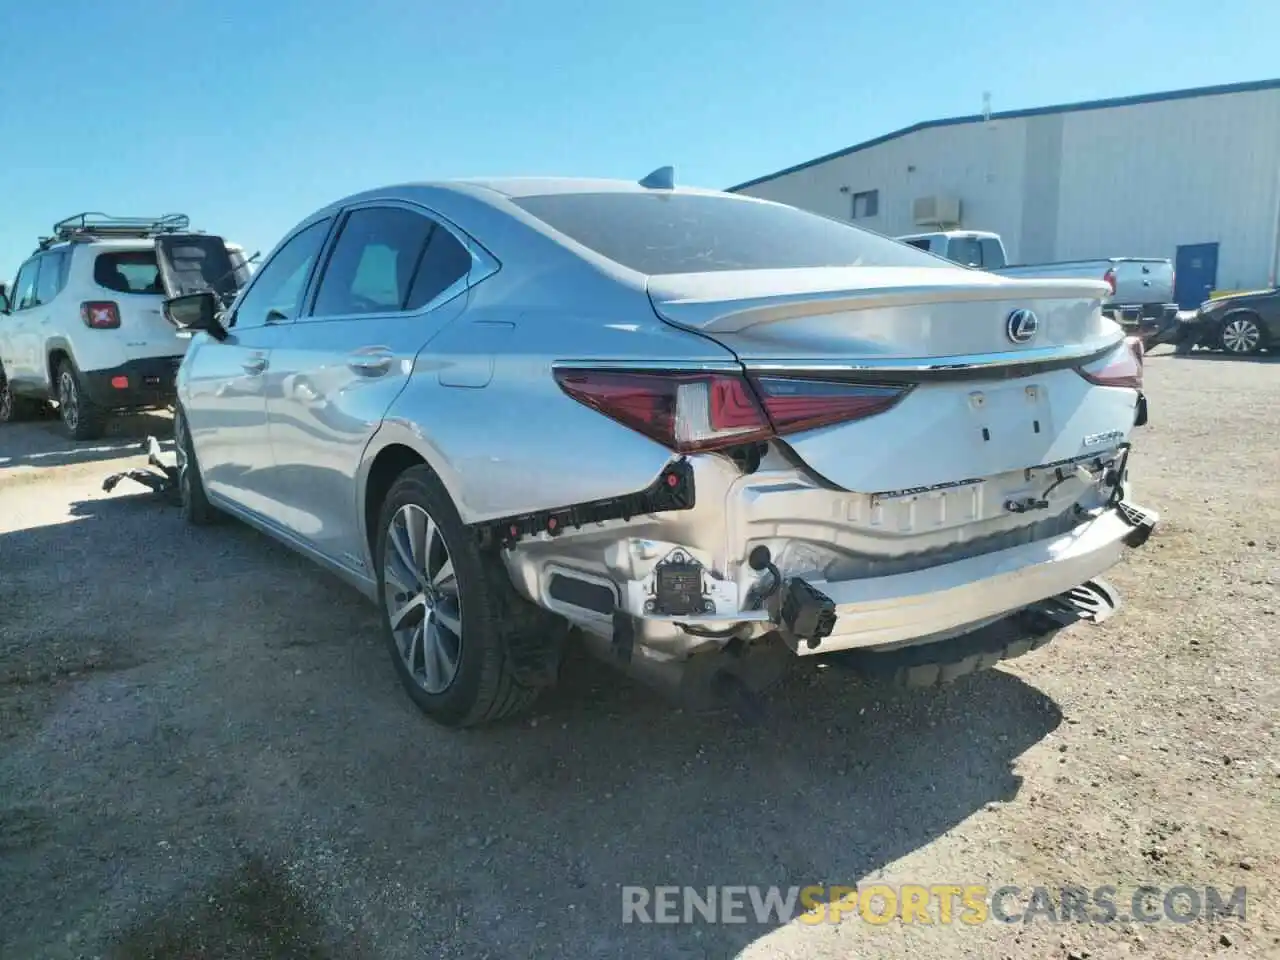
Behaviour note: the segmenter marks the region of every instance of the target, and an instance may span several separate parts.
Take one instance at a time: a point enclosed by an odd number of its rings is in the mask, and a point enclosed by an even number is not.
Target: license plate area
[[[1014,384],[971,391],[967,397],[968,411],[975,439],[983,445],[1016,443],[1023,444],[1037,437],[1051,437],[1054,433],[1052,414],[1046,390],[1039,384]]]

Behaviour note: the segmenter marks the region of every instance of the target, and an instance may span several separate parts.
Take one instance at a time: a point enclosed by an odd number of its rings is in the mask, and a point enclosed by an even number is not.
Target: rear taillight
[[[1089,382],[1102,386],[1141,389],[1143,380],[1144,348],[1141,339],[1131,336],[1118,348],[1089,366],[1079,368],[1078,372]]]
[[[1108,285],[1110,289],[1110,295],[1115,296],[1117,289],[1116,274],[1114,268],[1110,268],[1103,274],[1103,279]]]
[[[676,451],[693,452],[719,449],[869,416],[889,408],[906,392],[906,388],[870,386],[772,376],[755,378],[753,387],[739,374],[682,372],[659,373],[610,370],[563,369],[554,373],[562,390],[582,403]]]
[[[768,417],[778,434],[795,433],[836,423],[856,420],[880,413],[895,405],[907,391],[901,387],[885,386],[767,376],[752,378]]]
[[[91,301],[82,303],[81,308],[82,319],[86,326],[96,329],[114,329],[120,327],[120,319],[118,305],[112,301]]]

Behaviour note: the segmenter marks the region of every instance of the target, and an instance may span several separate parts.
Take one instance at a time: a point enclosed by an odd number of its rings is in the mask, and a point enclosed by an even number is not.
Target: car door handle
[[[355,353],[348,358],[348,365],[353,371],[366,376],[377,376],[387,373],[391,366],[393,357],[389,352],[377,350],[373,351]]]
[[[250,357],[242,362],[242,368],[250,375],[259,375],[265,371],[268,362],[266,356],[261,354],[257,354]]]

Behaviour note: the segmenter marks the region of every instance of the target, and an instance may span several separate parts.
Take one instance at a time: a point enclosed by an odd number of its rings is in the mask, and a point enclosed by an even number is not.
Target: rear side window
[[[94,264],[94,280],[97,285],[116,292],[130,294],[164,294],[154,250],[138,250],[101,253],[96,256]]]
[[[790,207],[733,196],[630,192],[626,193],[564,194],[515,198],[513,202],[560,233],[603,256],[633,270],[650,275],[739,270],[863,266],[906,266],[922,268],[945,268],[947,264],[886,237],[831,219]]]
[[[953,237],[948,242],[948,258],[955,262],[966,266],[977,267],[983,266],[982,248],[980,242],[976,238],[962,237]]]
[[[406,309],[415,310],[427,305],[470,271],[472,260],[470,252],[446,229],[437,225],[433,230],[414,276],[406,303]]]
[[[909,239],[902,241],[908,245],[924,251],[930,251],[930,240],[927,238],[920,238],[918,239]]]
[[[354,210],[345,221],[319,287],[312,316],[351,316],[421,308],[468,272],[471,255],[448,231],[424,215],[399,207],[374,207]]]

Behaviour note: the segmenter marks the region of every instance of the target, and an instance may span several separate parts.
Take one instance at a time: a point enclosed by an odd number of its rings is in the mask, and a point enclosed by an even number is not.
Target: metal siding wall
[[[1263,286],[1273,280],[1280,201],[1280,90],[1265,90],[925,129],[743,190],[745,194],[774,200],[848,220],[851,192],[879,189],[880,216],[856,223],[892,236],[929,230],[912,222],[912,200],[937,193],[961,197],[964,228],[999,231],[1013,262],[1120,256],[1175,257],[1178,244],[1220,242],[1218,285],[1224,289]]]
[[[959,125],[924,130],[744,189],[741,193],[792,205],[843,220],[850,219],[852,193],[879,189],[879,216],[855,221],[859,225],[891,236],[925,231],[934,228],[915,225],[911,214],[915,198],[937,194],[961,197],[963,227],[999,231],[1016,259],[1022,224],[1022,185],[1026,123],[1021,119]],[[840,193],[841,186],[849,186],[850,193]]]
[[[1175,257],[1178,244],[1220,242],[1218,287],[1228,289],[1266,285],[1273,269],[1280,163],[1280,91],[1260,91],[1065,114],[1056,259],[1104,256]]]
[[[1043,262],[1055,259],[1062,165],[1062,141],[1064,118],[1061,113],[1027,118],[1026,153],[1021,231],[1022,241],[1020,256],[1024,262]]]

